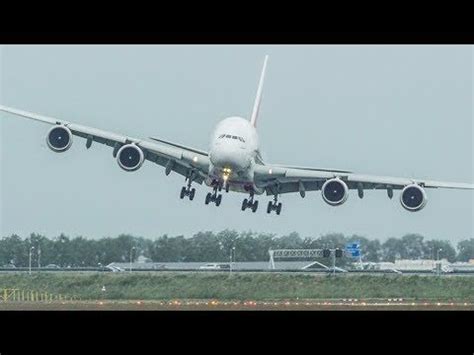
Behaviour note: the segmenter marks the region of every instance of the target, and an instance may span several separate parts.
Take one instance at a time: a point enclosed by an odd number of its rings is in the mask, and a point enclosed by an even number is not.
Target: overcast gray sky
[[[156,136],[207,150],[211,131],[218,121],[230,115],[250,116],[264,54],[270,54],[258,129],[264,159],[271,163],[347,169],[362,173],[466,182],[473,182],[473,46],[100,46],[4,46],[0,48],[0,100],[2,104],[136,137]],[[185,179],[174,173],[166,178],[163,168],[148,162],[134,174],[122,171],[113,158],[111,148],[94,144],[90,150],[85,150],[85,141],[76,136],[71,150],[61,154],[52,153],[44,143],[48,125],[0,113],[1,145],[1,203],[0,226],[1,236],[17,233],[24,237],[35,231],[53,237],[63,232],[72,236],[81,235],[93,238],[128,233],[153,238],[164,234],[189,236],[196,231],[231,229],[282,234],[297,230],[302,236],[316,237],[327,232],[355,233],[381,239],[413,232],[454,241],[474,237],[473,211],[474,191],[428,190],[428,204],[421,212],[411,213],[401,208],[398,191],[391,201],[383,191],[368,191],[361,201],[353,191],[344,206],[332,207],[324,203],[319,192],[311,192],[303,199],[298,195],[282,195],[283,210],[280,216],[266,214],[265,207],[269,197],[259,197],[261,205],[257,213],[239,211],[244,194],[225,194],[220,207],[203,205],[208,187],[198,186],[194,201],[178,199]]]

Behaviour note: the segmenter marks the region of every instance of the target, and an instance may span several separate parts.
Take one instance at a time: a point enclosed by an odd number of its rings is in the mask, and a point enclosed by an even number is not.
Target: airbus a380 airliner
[[[165,167],[165,174],[169,175],[172,171],[185,177],[186,186],[181,189],[180,198],[188,197],[193,201],[196,189],[192,187],[193,183],[204,184],[214,189],[205,196],[205,204],[213,203],[218,207],[222,202],[222,190],[240,192],[250,195],[242,201],[241,210],[251,209],[255,213],[259,205],[254,195],[266,194],[274,197],[267,204],[267,213],[274,211],[279,215],[283,205],[277,201],[280,194],[297,192],[304,198],[307,191],[321,190],[323,200],[331,206],[341,205],[347,200],[350,190],[357,190],[360,198],[364,197],[364,190],[370,189],[385,190],[389,198],[393,198],[393,190],[401,190],[400,197],[401,206],[409,211],[419,211],[426,205],[427,199],[425,188],[474,189],[474,184],[431,181],[420,179],[363,175],[341,170],[276,165],[263,162],[259,149],[258,135],[256,129],[268,56],[266,56],[260,78],[253,110],[250,120],[240,117],[227,117],[218,124],[212,136],[209,152],[156,138],[150,137],[153,142],[97,129],[0,105],[0,111],[47,123],[52,125],[46,136],[47,145],[55,152],[65,152],[71,147],[74,135],[85,139],[88,150],[94,142],[105,144],[113,148],[113,156],[123,170],[130,172],[137,171],[146,160]]]

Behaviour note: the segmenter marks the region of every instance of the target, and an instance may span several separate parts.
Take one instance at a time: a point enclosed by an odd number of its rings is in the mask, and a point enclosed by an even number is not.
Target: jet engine
[[[323,185],[321,189],[323,198],[326,203],[333,206],[337,206],[343,204],[347,200],[348,196],[348,188],[345,182],[338,178],[334,178],[326,181]]]
[[[46,137],[46,141],[49,148],[55,152],[65,152],[71,147],[72,143],[72,134],[69,128],[65,126],[60,125],[56,125],[51,128],[48,132]]]
[[[400,200],[402,207],[409,211],[413,212],[421,210],[425,206],[427,202],[427,197],[425,192],[423,188],[416,184],[412,184],[404,187],[402,191],[400,196]]]
[[[117,155],[117,161],[119,165],[123,170],[128,171],[135,171],[139,169],[142,165],[144,161],[145,157],[144,158],[144,153],[141,148],[134,144],[128,144],[123,146],[118,150]]]

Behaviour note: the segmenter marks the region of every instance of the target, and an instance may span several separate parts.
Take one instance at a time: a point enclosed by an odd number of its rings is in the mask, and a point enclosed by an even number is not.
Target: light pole
[[[132,271],[132,256],[133,250],[137,249],[134,247],[133,246],[130,250],[130,258],[129,269],[131,273]]]
[[[29,273],[31,276],[32,260],[32,251],[35,249],[34,246],[31,246],[29,252]]]
[[[40,268],[41,264],[40,265],[41,251],[40,246],[38,246],[38,269]]]
[[[231,248],[230,253],[230,272],[232,272],[233,263],[235,262],[235,249],[236,249],[235,245]]]
[[[443,250],[444,249],[440,248],[437,251],[437,272],[439,276],[441,268],[441,263],[439,261],[439,252]]]

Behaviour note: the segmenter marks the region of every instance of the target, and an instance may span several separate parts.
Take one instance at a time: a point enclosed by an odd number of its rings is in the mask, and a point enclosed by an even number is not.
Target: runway
[[[184,300],[150,301],[137,300],[121,301],[102,300],[92,301],[32,302],[0,302],[0,310],[43,311],[143,311],[269,311],[275,310],[284,311],[338,311],[351,310],[368,311],[385,310],[416,311],[434,311],[459,310],[474,311],[474,302],[440,302],[424,300],[384,299],[356,300],[347,300],[322,300],[254,301],[250,300],[244,301],[230,300],[226,301],[208,300]]]

